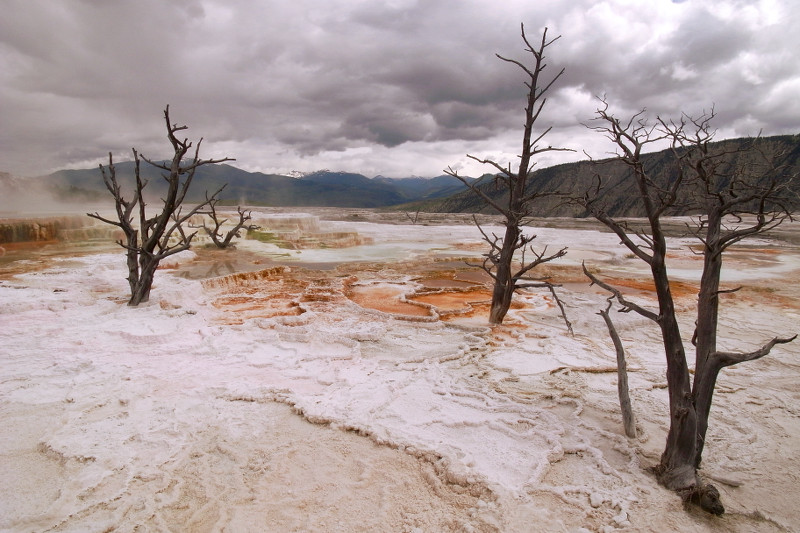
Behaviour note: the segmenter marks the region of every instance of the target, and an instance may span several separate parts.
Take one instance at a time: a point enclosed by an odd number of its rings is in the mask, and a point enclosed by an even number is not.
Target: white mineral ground
[[[800,342],[777,346],[768,357],[722,371],[714,401],[702,473],[719,487],[728,513],[718,518],[684,506],[677,495],[661,488],[649,472],[663,448],[668,423],[664,357],[654,325],[632,314],[612,313],[629,354],[631,394],[639,431],[637,439],[625,438],[617,401],[614,351],[598,312],[606,296],[587,284],[579,270],[581,261],[645,303],[654,297],[643,266],[620,246],[616,237],[577,222],[555,229],[537,227],[536,247],[569,245],[569,255],[541,270],[557,282],[576,334],[570,337],[548,291],[528,290],[520,294],[504,326],[488,328],[485,280],[462,259],[478,260],[483,249],[475,226],[442,216],[436,224],[377,223],[390,216],[366,211],[347,215],[338,211],[339,221],[321,219],[322,231],[358,233],[367,244],[343,248],[281,249],[270,243],[245,239],[230,253],[195,246],[158,272],[150,302],[137,308],[126,307],[126,269],[120,249],[111,244],[62,243],[36,247],[8,245],[0,262],[0,528],[4,531],[388,531],[392,532],[489,531],[799,531],[798,468],[800,461]],[[725,288],[744,287],[723,297],[721,349],[753,350],[776,335],[794,335],[800,328],[800,226],[794,224],[775,237],[756,240],[732,250],[725,264]],[[702,261],[677,237],[672,243],[672,274],[685,337],[692,337],[693,293]]]

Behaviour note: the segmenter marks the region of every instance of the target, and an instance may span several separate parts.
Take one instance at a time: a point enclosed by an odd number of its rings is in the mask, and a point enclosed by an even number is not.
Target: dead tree
[[[416,225],[419,217],[420,212],[419,208],[414,215],[413,218],[410,213],[406,211],[404,211],[404,213],[408,219],[412,222],[413,225]]]
[[[117,220],[108,219],[97,213],[86,213],[91,217],[121,228],[125,239],[116,242],[126,250],[129,283],[131,296],[127,305],[135,306],[148,301],[156,269],[161,261],[167,257],[188,249],[196,233],[187,234],[184,230],[184,223],[204,207],[209,201],[202,202],[184,213],[182,206],[196,171],[201,166],[233,160],[229,158],[217,159],[199,159],[199,151],[202,140],[198,141],[191,161],[183,161],[193,144],[188,139],[180,140],[174,134],[188,127],[171,124],[168,105],[164,112],[168,138],[175,153],[169,162],[156,162],[148,159],[133,149],[134,163],[135,189],[131,200],[125,200],[117,178],[111,154],[108,167],[99,166],[105,184],[115,201]],[[167,172],[161,175],[167,183],[167,190],[160,211],[152,216],[147,214],[143,193],[148,181],[142,179],[140,172],[140,160]],[[133,221],[138,214],[138,225]],[[214,199],[219,190],[209,198]]]
[[[495,189],[502,189],[505,199],[499,200],[489,194],[488,185],[482,180],[474,183],[461,176],[450,167],[445,172],[461,181],[474,193],[483,199],[489,207],[504,217],[505,232],[502,237],[494,234],[490,235],[474,220],[489,248],[481,267],[492,279],[494,283],[489,321],[493,324],[501,324],[510,307],[513,296],[517,289],[525,287],[554,287],[548,280],[539,279],[532,283],[522,283],[532,279],[529,274],[535,267],[563,256],[566,252],[566,247],[548,256],[546,247],[538,253],[531,244],[536,235],[524,235],[523,228],[533,215],[535,200],[546,194],[529,191],[535,163],[534,158],[543,152],[572,150],[538,145],[551,128],[546,129],[534,138],[534,127],[546,102],[545,94],[563,73],[563,69],[547,82],[540,81],[540,77],[546,66],[544,52],[558,37],[548,41],[546,27],[538,45],[534,46],[527,40],[523,24],[521,28],[523,41],[532,57],[532,66],[527,66],[523,62],[497,55],[500,60],[513,64],[523,70],[529,79],[525,83],[528,89],[522,147],[518,169],[513,172],[510,164],[506,167],[490,159],[482,159],[468,154],[467,157],[480,163],[494,167],[498,172],[493,179]],[[515,257],[519,253],[519,261],[515,266]]]
[[[608,300],[608,304],[606,308],[598,312],[598,313],[604,320],[615,348],[617,363],[618,394],[625,433],[629,438],[636,438],[636,424],[630,398],[627,371],[627,365],[624,347],[609,312],[611,308],[613,299],[613,295]],[[586,272],[586,268],[584,264],[584,272]]]
[[[774,164],[759,153],[757,141],[731,150],[712,145],[713,133],[710,129],[713,112],[696,119],[685,117],[679,124],[658,119],[654,124],[648,123],[642,111],[624,123],[609,113],[607,103],[596,112],[601,125],[593,129],[606,135],[616,147],[616,160],[627,165],[646,218],[645,229],[635,230],[607,213],[602,201],[603,180],[598,175],[596,187],[578,200],[588,212],[612,230],[632,253],[649,265],[656,292],[659,309],[654,311],[630,301],[619,291],[585,269],[590,280],[609,291],[626,312],[633,311],[659,325],[666,357],[670,415],[670,423],[665,449],[655,470],[660,483],[715,514],[724,512],[717,489],[700,481],[697,472],[701,459],[714,387],[719,371],[724,367],[766,356],[774,346],[795,339],[776,337],[754,351],[737,353],[718,351],[716,347],[719,295],[728,291],[719,289],[723,253],[729,246],[747,237],[764,233],[792,217],[785,201],[786,185]],[[692,383],[667,272],[667,241],[661,218],[676,212],[697,213],[697,223],[691,232],[703,245],[704,267],[699,287],[696,326],[692,341],[695,347],[695,375]],[[674,168],[661,179],[642,163],[641,153],[644,148],[655,142],[671,142],[674,156]],[[734,152],[747,154],[746,161],[760,160],[760,166],[732,164]]]
[[[223,249],[230,248],[233,237],[240,238],[242,229],[247,231],[259,229],[260,226],[248,223],[252,218],[252,211],[244,211],[241,206],[237,206],[237,211],[239,218],[237,223],[223,235],[220,229],[229,219],[220,219],[216,210],[219,199],[207,196],[206,200],[209,210],[202,213],[209,216],[214,225],[214,228],[208,226],[204,219],[199,226],[191,225],[190,227],[203,229],[218,248]]]
[[[702,243],[704,264],[698,297],[696,328],[692,340],[696,353],[695,374],[693,382],[693,391],[698,421],[695,465],[699,467],[704,446],[712,397],[718,374],[722,368],[766,356],[775,344],[785,343],[795,339],[775,338],[754,352],[744,353],[721,352],[717,350],[717,337],[720,294],[735,292],[739,288],[720,290],[720,280],[724,252],[731,246],[746,238],[761,234],[774,228],[791,217],[791,193],[788,188],[788,179],[781,177],[780,168],[775,167],[776,154],[765,153],[760,146],[760,139],[756,138],[730,148],[712,147],[714,132],[710,126],[715,114],[713,110],[696,118],[684,116],[679,123],[662,123],[663,129],[670,137],[674,154],[690,177],[691,196],[699,213],[695,226],[690,228],[691,233]],[[731,159],[742,155],[743,161],[731,163]]]

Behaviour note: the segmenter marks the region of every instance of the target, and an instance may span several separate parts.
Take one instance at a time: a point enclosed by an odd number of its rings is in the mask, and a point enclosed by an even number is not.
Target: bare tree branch
[[[659,323],[659,315],[640,306],[626,299],[618,289],[602,281],[593,274],[589,272],[584,263],[582,262],[583,273],[592,281],[590,285],[595,284],[607,291],[610,292],[622,307],[621,312],[625,312],[634,311],[640,315],[653,321]]]
[[[774,346],[778,344],[785,344],[793,341],[797,338],[797,334],[789,338],[778,338],[777,336],[757,350],[750,352],[722,352],[718,351],[713,353],[712,357],[716,360],[716,364],[721,368],[737,364],[742,362],[756,360],[769,354]]]

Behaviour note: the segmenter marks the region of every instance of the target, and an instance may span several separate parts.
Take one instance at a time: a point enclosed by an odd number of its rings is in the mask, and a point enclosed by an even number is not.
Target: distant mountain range
[[[379,176],[372,179],[360,174],[323,170],[294,177],[245,171],[227,164],[200,166],[193,180],[187,202],[196,202],[227,184],[220,196],[222,204],[230,205],[354,207],[367,208],[383,207],[450,196],[465,189],[463,183],[447,174],[429,179],[417,177],[394,179]],[[42,177],[22,180],[32,186],[55,191],[61,199],[79,202],[102,200],[109,197],[99,169],[62,170]],[[166,182],[161,176],[162,171],[143,162],[140,167],[143,178],[149,180],[144,192],[151,200],[159,198],[166,191]],[[133,162],[115,163],[117,180],[125,190],[133,191]]]
[[[445,212],[491,212],[484,202],[456,178],[446,175],[430,178],[413,177],[393,180],[382,176],[368,178],[362,174],[323,170],[306,174],[295,173],[291,176],[248,172],[226,164],[199,167],[186,202],[196,202],[227,184],[220,196],[222,204],[249,206],[391,208],[412,211]],[[587,191],[599,171],[605,176],[605,201],[609,214],[616,216],[641,216],[636,192],[624,177],[629,170],[624,164],[606,161],[595,162],[583,161],[540,169],[535,172],[528,191],[559,191],[577,193]],[[99,168],[76,170],[62,170],[42,177],[19,179],[0,171],[0,212],[4,204],[13,206],[17,198],[22,203],[37,202],[51,196],[54,202],[91,203],[110,201]],[[796,196],[800,194],[800,140],[800,135],[785,135],[761,138],[762,147],[771,152],[781,153],[782,173],[796,176],[791,186]],[[582,216],[582,210],[573,205],[566,205],[559,197],[548,197],[537,203],[540,216]],[[160,176],[162,171],[145,163],[141,163],[142,177],[148,180],[146,199],[156,201],[165,193],[165,181]],[[671,152],[663,151],[644,155],[645,165],[653,172],[669,180]],[[133,162],[115,163],[118,180],[130,199],[133,180]],[[502,201],[504,190],[494,187],[491,174],[467,180],[478,182],[487,194]],[[747,164],[748,153],[730,155],[730,164]],[[743,144],[748,139],[732,139],[719,142],[730,148]]]

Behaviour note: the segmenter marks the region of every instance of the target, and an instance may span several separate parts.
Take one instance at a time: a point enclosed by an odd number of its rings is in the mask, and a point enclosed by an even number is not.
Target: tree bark
[[[651,271],[659,303],[658,323],[660,328],[667,361],[667,377],[670,412],[670,425],[665,448],[657,471],[660,482],[669,489],[678,490],[694,486],[697,482],[695,467],[697,449],[696,442],[697,417],[693,400],[688,366],[684,346],[676,316],[673,298],[671,293],[666,265],[666,240],[658,218],[650,218],[653,252],[651,264]]]
[[[135,287],[133,287],[131,297],[128,303],[128,306],[138,306],[139,304],[148,302],[154,278],[155,272],[158,266],[158,262],[152,260],[141,266],[139,277]]]
[[[624,429],[626,434],[629,438],[636,438],[637,435],[635,419],[630,399],[625,352],[622,343],[607,309],[599,311],[605,322],[616,351],[618,384],[618,393]]]
[[[510,282],[502,283],[498,280],[494,285],[492,302],[491,304],[489,322],[494,325],[501,324],[504,320],[510,307],[512,301],[514,290],[513,286]],[[499,274],[502,269],[498,269],[498,276]]]
[[[719,291],[722,263],[722,247],[720,240],[722,218],[719,212],[712,210],[708,216],[704,252],[704,264],[698,297],[697,318],[694,340],[696,353],[693,392],[698,421],[697,426],[697,447],[695,466],[699,467],[701,463],[713,395],[718,374],[722,368],[712,356],[717,350],[717,336],[719,309]]]
[[[498,324],[502,323],[510,307],[516,287],[516,282],[513,275],[512,268],[513,255],[517,248],[521,228],[514,224],[507,224],[504,237],[496,266],[492,296],[492,300],[489,320],[491,324]]]

